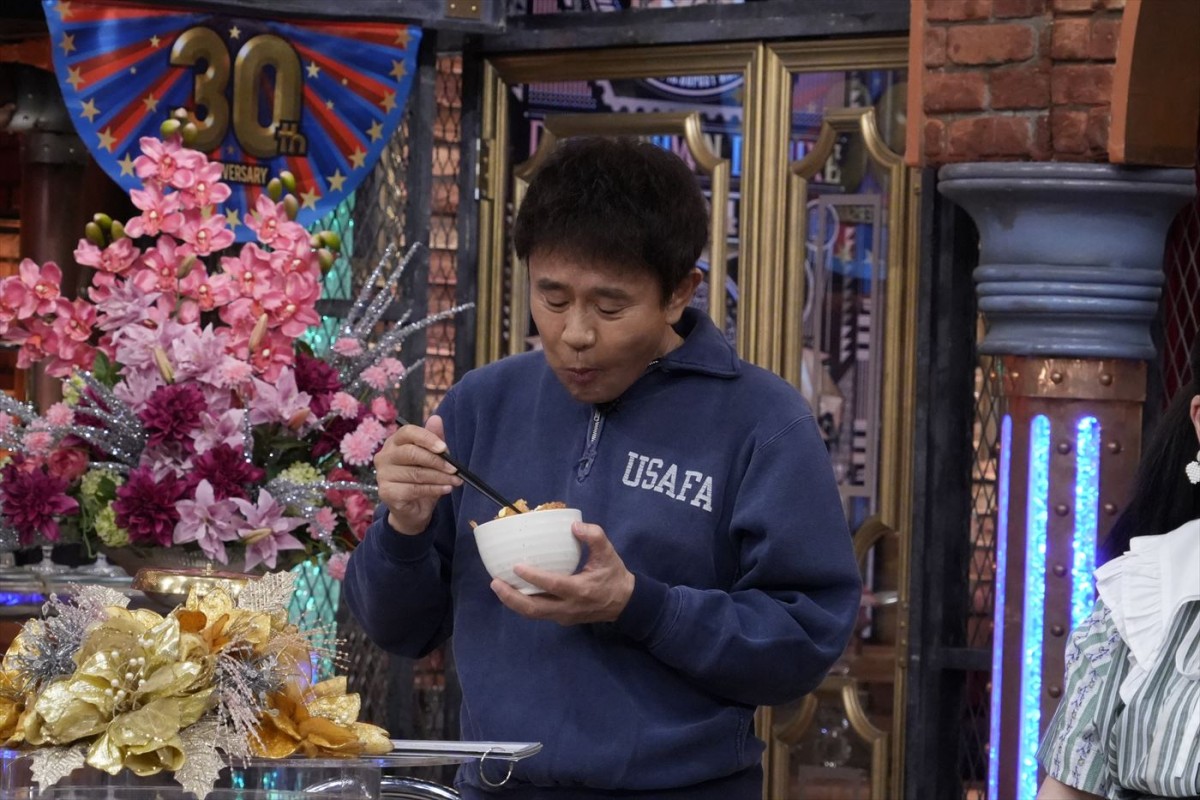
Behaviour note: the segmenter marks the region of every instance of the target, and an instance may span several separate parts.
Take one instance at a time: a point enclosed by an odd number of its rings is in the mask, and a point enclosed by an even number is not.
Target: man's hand
[[[384,444],[375,457],[376,476],[380,499],[389,509],[388,521],[392,528],[403,534],[414,535],[424,532],[430,521],[435,505],[440,498],[462,483],[454,468],[439,455],[447,449],[444,439],[444,430],[441,418],[435,415],[430,417],[424,428],[414,425],[402,425]]]
[[[564,625],[615,621],[625,608],[634,589],[635,576],[627,569],[600,526],[576,521],[571,529],[573,533],[588,549],[588,559],[583,569],[575,575],[565,576],[519,565],[514,570],[519,577],[544,590],[546,594],[526,596],[498,578],[492,581],[491,588],[505,606],[530,619],[549,620]]]

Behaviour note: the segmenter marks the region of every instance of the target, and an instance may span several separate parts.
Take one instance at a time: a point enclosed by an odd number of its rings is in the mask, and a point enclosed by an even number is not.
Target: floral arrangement
[[[186,602],[164,617],[147,610],[129,610],[124,595],[100,586],[75,587],[74,595],[50,599],[44,618],[27,621],[0,663],[0,746],[28,751],[34,779],[44,791],[76,769],[87,765],[114,775],[125,768],[142,777],[168,771],[186,789],[202,799],[210,792],[221,768],[232,759],[292,756],[349,757],[384,754],[392,748],[386,730],[357,721],[361,704],[357,694],[347,694],[344,676],[313,684],[304,672],[312,651],[311,636],[287,621],[294,575],[274,573],[246,583],[234,597],[225,588],[191,589]]]
[[[63,400],[40,413],[0,392],[0,480],[0,550],[79,537],[93,553],[98,548],[186,548],[223,564],[244,557],[244,569],[279,568],[324,553],[336,578],[370,521],[374,505],[373,454],[395,427],[395,394],[409,369],[396,356],[408,335],[469,306],[460,306],[412,323],[407,318],[377,337],[378,322],[396,297],[391,293],[414,249],[395,267],[391,248],[373,271],[327,352],[315,353],[301,337],[320,320],[317,309],[323,275],[333,265],[341,240],[332,232],[311,233],[295,222],[294,179],[286,173],[272,180],[244,222],[258,237],[234,252],[230,218],[220,208],[231,192],[221,181],[221,164],[184,145],[193,127],[173,118],[163,125],[163,139],[143,138],[134,167],[145,188],[129,192],[139,214],[123,223],[100,213],[88,224],[73,256],[92,270],[90,283],[75,300],[65,298],[59,265],[22,260],[18,274],[0,281],[0,339],[19,346],[18,367],[44,363],[47,374],[63,378]]]

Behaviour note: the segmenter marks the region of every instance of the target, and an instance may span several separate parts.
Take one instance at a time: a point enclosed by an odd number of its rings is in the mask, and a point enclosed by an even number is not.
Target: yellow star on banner
[[[137,67],[135,66],[130,68],[130,74],[135,75],[137,74]]]
[[[64,54],[68,54],[75,51],[76,47],[74,41],[74,35],[70,34],[64,34],[58,46],[63,50]]]
[[[392,68],[390,75],[394,77],[398,83],[400,81],[407,75],[406,69],[406,65],[401,61],[392,60]]]
[[[85,82],[80,73],[80,68],[74,67],[69,67],[66,82],[70,84],[75,91],[78,91],[80,84],[81,86]]]
[[[230,38],[236,40],[240,38],[241,32],[240,28],[235,25],[229,30],[229,34]]]
[[[373,142],[379,140],[382,136],[382,125],[376,120],[371,126],[367,132]]]
[[[396,102],[395,93],[391,92],[385,92],[382,100],[380,103],[381,107],[389,113],[396,108]]]
[[[242,224],[239,218],[239,213],[237,209],[230,209],[225,213],[227,225],[231,228],[235,228]]]
[[[314,189],[311,189],[307,192],[301,193],[302,203],[302,208],[315,208],[316,203],[320,196]]]
[[[157,35],[153,35],[149,40],[152,47],[157,49],[160,45],[161,41]]]
[[[83,104],[79,115],[85,118],[90,122],[94,122],[94,119],[100,112],[96,106],[94,100],[90,98]]]
[[[111,135],[111,128],[106,128],[98,134],[99,146],[111,153],[116,142],[115,137]]]
[[[366,153],[359,148],[356,147],[355,151],[350,155],[350,160],[354,168],[357,169],[362,168],[365,164]]]
[[[145,97],[142,101],[148,112],[156,112],[159,100],[151,93]]]
[[[59,13],[60,17],[65,20],[71,16],[73,12],[71,8],[71,3],[61,0],[55,4],[55,10]]]
[[[325,102],[326,109],[333,110],[334,106],[334,103],[332,99],[327,99]]]
[[[117,162],[121,168],[121,176],[134,175],[134,161],[128,152],[123,158]]]
[[[409,43],[409,32],[407,27],[401,27],[397,29],[394,43],[404,48],[407,48]]]
[[[347,177],[340,174],[340,170],[335,170],[334,174],[327,177],[327,181],[329,184],[330,191],[337,192],[343,191],[343,185]]]
[[[310,62],[306,68],[307,74],[309,77],[314,79],[319,77],[320,71],[320,67],[314,62],[310,61]]]

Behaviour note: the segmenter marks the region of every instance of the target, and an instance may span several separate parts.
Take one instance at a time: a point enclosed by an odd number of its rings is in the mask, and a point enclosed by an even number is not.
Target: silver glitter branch
[[[395,244],[389,244],[370,275],[364,282],[352,307],[343,321],[340,332],[344,336],[351,336],[355,324],[371,300],[371,294],[375,290],[387,264],[395,255]]]
[[[380,363],[385,358],[397,354],[404,341],[413,334],[474,307],[473,302],[453,307],[402,327],[395,327],[382,337],[371,350],[343,373],[342,380],[348,384],[347,391],[352,395],[366,387],[360,376],[365,370]]]
[[[375,285],[378,279],[374,274],[375,280],[366,282],[355,304],[343,325],[344,334],[363,342],[396,298],[395,293],[404,272],[410,262],[422,247],[419,242],[412,245],[400,262],[387,277],[382,286]],[[387,260],[393,251],[390,247],[383,257]],[[368,301],[364,310],[360,305],[364,300]],[[374,292],[374,297],[370,296],[369,292]]]
[[[113,606],[125,608],[130,600],[118,592],[98,585],[81,586],[72,584],[68,587],[71,593],[66,599],[54,593],[43,607],[44,619],[27,622],[25,630],[27,636],[24,648],[12,655],[18,673],[28,676],[32,684],[30,689],[37,691],[55,679],[75,673],[76,667],[74,657],[92,626],[107,616],[106,609]]]
[[[293,509],[297,514],[311,520],[319,508],[325,505],[325,492],[330,491],[351,491],[360,492],[372,498],[377,498],[377,487],[371,484],[347,481],[317,481],[310,483],[299,483],[276,477],[265,486],[269,494],[284,506]],[[321,540],[327,540],[329,535],[322,533],[316,537]]]

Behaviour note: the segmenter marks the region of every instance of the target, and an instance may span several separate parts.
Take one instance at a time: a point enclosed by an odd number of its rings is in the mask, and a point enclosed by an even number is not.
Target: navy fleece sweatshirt
[[[504,607],[492,592],[468,522],[492,519],[495,505],[470,488],[458,488],[439,503],[427,532],[407,537],[390,529],[382,506],[362,545],[352,555],[344,584],[349,606],[372,639],[389,651],[420,657],[451,635],[463,693],[462,736],[466,740],[540,741],[543,752],[519,763],[509,786],[564,787],[563,796],[583,797],[579,789],[642,791],[652,795],[733,775],[758,763],[763,746],[752,733],[754,707],[792,700],[814,688],[844,649],[859,607],[860,581],[835,482],[812,412],[796,391],[777,376],[741,361],[707,316],[688,310],[678,328],[686,341],[651,367],[620,399],[600,409],[571,399],[538,352],[511,357],[471,372],[450,391],[440,408],[450,451],[506,496],[526,498],[531,505],[556,500],[581,510],[584,520],[601,525],[636,580],[633,597],[616,623],[567,626],[526,619]],[[479,787],[477,766],[461,770],[459,782]]]

